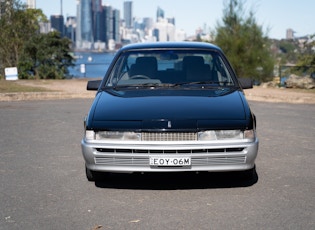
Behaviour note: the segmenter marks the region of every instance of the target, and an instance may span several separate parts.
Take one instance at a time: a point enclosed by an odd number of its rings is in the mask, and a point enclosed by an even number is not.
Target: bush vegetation
[[[45,34],[39,33],[40,23],[47,22],[47,18],[40,9],[27,9],[25,4],[23,4],[18,0],[6,0],[1,6],[2,11],[0,21],[0,75],[3,74],[6,67],[18,67],[19,73],[19,78],[26,79],[63,79],[68,72],[68,67],[73,65],[73,58],[69,55],[71,42],[68,38],[61,38],[59,32],[52,32]]]

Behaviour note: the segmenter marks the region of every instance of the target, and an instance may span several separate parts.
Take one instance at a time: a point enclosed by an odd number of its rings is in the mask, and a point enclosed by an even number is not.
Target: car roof
[[[122,47],[120,51],[134,50],[137,49],[178,49],[209,49],[213,50],[222,51],[219,47],[213,44],[204,42],[150,42],[148,43],[136,43],[127,45],[123,47]]]

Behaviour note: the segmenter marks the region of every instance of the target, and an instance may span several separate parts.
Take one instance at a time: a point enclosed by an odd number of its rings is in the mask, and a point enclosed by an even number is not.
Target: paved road
[[[0,102],[0,126],[1,124],[0,153],[0,229],[81,229],[86,230],[97,229],[315,229],[315,201],[314,197],[315,187],[315,105],[276,104],[257,102],[251,102],[252,109],[257,114],[260,140],[261,142],[257,164],[258,177],[252,181],[242,181],[230,174],[198,174],[112,175],[102,182],[90,183],[85,179],[84,164],[79,145],[83,130],[82,119],[91,104],[91,99],[75,99],[71,100],[14,102]]]

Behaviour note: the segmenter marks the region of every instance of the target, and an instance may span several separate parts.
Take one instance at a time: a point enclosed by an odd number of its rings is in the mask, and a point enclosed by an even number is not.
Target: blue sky
[[[285,38],[286,29],[291,28],[296,32],[295,36],[301,36],[309,34],[315,34],[314,12],[315,8],[315,1],[311,0],[246,0],[246,8],[254,10],[258,24],[262,25],[265,33],[269,27],[268,37],[278,39]],[[222,13],[225,0],[195,0],[191,1],[175,0],[133,0],[133,7],[134,17],[151,17],[155,18],[157,6],[161,7],[165,12],[165,17],[175,17],[176,21],[176,28],[185,30],[188,35],[192,35],[198,27],[205,28],[213,30],[217,24],[222,18]],[[60,0],[36,0],[36,7],[42,9],[47,16],[60,13]],[[76,16],[76,4],[77,0],[63,0],[63,12],[65,16]],[[123,4],[124,0],[103,0],[103,4],[108,4],[121,11],[121,17],[123,14]],[[26,3],[26,0],[21,1]]]

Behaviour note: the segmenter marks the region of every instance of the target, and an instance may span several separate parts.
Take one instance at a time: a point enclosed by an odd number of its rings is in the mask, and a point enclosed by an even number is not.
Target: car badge
[[[171,121],[168,121],[168,126],[167,124],[168,128],[170,128],[172,127]]]

